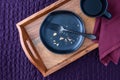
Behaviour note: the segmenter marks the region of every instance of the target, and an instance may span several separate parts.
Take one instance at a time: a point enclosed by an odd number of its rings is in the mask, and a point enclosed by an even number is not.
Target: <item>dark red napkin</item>
[[[109,6],[108,5],[108,10],[112,15],[113,16],[112,19],[109,20],[102,17],[96,19],[95,30],[94,28],[94,33],[97,37],[97,40],[96,40],[99,44],[99,55],[101,62],[105,65],[106,65],[111,61],[115,63],[116,64],[118,63],[120,56],[120,3],[119,5],[120,0],[108,0]]]

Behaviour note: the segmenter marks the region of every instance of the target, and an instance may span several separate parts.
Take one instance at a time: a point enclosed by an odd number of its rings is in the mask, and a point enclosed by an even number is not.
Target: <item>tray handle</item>
[[[32,57],[34,57],[34,59],[39,60],[38,56],[34,50],[29,39],[27,39],[26,42],[28,48]]]
[[[18,31],[19,29],[20,40],[22,47],[26,55],[32,64],[35,65],[38,70],[40,70],[43,75],[45,75],[45,73],[47,69],[42,60],[40,57],[40,56],[36,50],[34,46],[27,33],[24,27],[20,26],[17,25]]]

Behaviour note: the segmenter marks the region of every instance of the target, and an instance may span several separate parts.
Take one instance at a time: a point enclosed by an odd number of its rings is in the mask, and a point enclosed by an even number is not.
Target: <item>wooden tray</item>
[[[40,26],[43,21],[48,14],[50,12],[56,10],[67,10],[72,11],[79,15],[83,20],[85,24],[86,32],[89,33],[93,33],[94,26],[95,22],[95,18],[90,18],[86,16],[81,12],[80,7],[80,0],[58,0],[58,1],[49,6],[42,10],[36,13],[29,17],[18,23],[17,22],[17,27],[19,31],[21,44],[24,51],[26,55],[33,65],[35,65],[38,70],[44,75],[42,76],[46,76],[62,68],[72,62],[76,60],[89,52],[98,47],[98,44],[91,41],[92,40],[86,39],[85,39],[84,43],[80,49],[74,53],[73,54],[69,54],[65,55],[55,54],[46,49],[44,45],[42,43],[39,37],[39,32]]]

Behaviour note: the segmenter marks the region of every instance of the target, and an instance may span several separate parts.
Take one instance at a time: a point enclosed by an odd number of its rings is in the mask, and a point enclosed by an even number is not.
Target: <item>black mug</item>
[[[80,3],[81,8],[84,14],[85,14],[91,17],[96,17],[103,16],[108,19],[111,19],[112,17],[112,15],[107,11],[108,5],[108,4],[107,0],[81,0]]]

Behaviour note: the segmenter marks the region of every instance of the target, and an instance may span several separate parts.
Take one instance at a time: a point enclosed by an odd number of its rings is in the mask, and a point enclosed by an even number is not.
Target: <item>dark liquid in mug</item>
[[[82,4],[83,4],[83,8],[86,14],[87,13],[88,15],[95,16],[93,15],[98,15],[102,10],[102,2],[99,0],[84,0]]]

